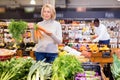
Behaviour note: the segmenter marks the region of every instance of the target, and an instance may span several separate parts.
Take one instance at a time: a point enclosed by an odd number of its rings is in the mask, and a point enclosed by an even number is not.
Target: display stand
[[[102,53],[100,52],[98,53],[92,53],[92,55],[90,59],[91,62],[101,63],[99,64],[103,67],[105,64],[109,63],[112,63],[113,61],[113,60],[112,56],[104,58],[102,57]]]

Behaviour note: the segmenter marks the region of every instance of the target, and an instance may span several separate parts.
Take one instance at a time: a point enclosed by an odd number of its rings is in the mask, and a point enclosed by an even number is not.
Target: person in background
[[[58,44],[61,44],[62,42],[62,31],[61,24],[55,20],[56,16],[56,12],[54,6],[53,6],[49,4],[45,4],[45,6],[44,4],[41,10],[41,16],[43,19],[43,21],[37,23],[37,25],[40,27],[38,28],[43,27],[41,28],[45,30],[41,31],[43,38],[39,39],[38,42],[35,47],[36,48],[35,51],[36,60],[38,61],[40,60],[44,60],[45,58],[45,62],[52,63],[54,60],[58,55]]]
[[[102,44],[109,45],[110,43],[110,36],[107,31],[107,27],[104,25],[100,23],[99,19],[95,19],[94,21],[95,31],[95,35],[98,36],[94,39],[93,40],[92,42],[98,42],[100,46]]]

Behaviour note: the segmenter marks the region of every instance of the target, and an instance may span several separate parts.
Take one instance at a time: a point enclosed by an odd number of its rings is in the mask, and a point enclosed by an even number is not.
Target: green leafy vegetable
[[[13,58],[9,61],[0,62],[0,80],[27,80],[27,74],[28,76],[30,66],[33,64],[33,59],[31,58],[27,59],[23,58],[19,58],[15,59],[17,58]]]
[[[12,36],[17,42],[21,42],[19,41],[22,40],[22,35],[25,31],[27,28],[27,22],[21,20],[19,21],[11,20],[10,24],[8,26],[9,31],[12,35]]]
[[[49,63],[45,63],[44,60],[43,61],[39,61],[34,64],[30,67],[30,71],[28,75],[27,80],[46,80],[50,79],[51,73],[52,73],[51,64]]]
[[[120,61],[115,53],[114,55],[113,53],[113,64],[111,66],[111,71],[113,75],[113,76],[115,79],[116,80],[120,80]]]
[[[77,60],[75,56],[69,55],[63,55],[65,56],[61,56],[55,59],[54,63],[53,61],[52,70],[53,71],[52,74],[53,72],[52,76],[52,80],[74,80],[73,77],[75,74],[75,73],[79,72],[83,72],[84,70],[82,67],[81,63]]]

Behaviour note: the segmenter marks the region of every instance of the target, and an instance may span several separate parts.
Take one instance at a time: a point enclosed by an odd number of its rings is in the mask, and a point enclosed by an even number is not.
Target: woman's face
[[[51,19],[51,15],[52,13],[50,9],[46,7],[46,8],[43,9],[43,16],[44,20],[50,20]]]

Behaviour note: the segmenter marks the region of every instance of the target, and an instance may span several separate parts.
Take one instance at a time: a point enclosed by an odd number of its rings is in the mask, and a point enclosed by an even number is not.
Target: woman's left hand
[[[38,26],[39,30],[43,31],[45,33],[49,36],[51,36],[53,34],[42,27],[40,25],[39,28]]]

